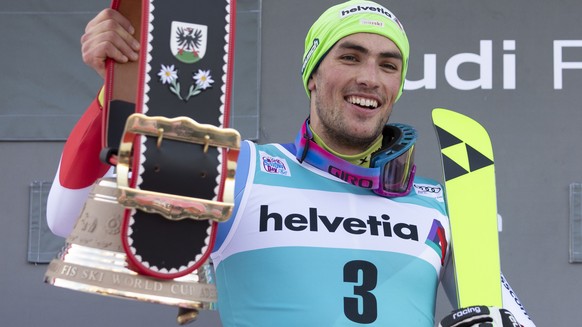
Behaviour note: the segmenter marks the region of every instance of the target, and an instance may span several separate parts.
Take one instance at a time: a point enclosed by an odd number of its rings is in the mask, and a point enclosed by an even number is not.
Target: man
[[[441,281],[455,306],[453,268],[451,257],[449,224],[441,193],[423,192],[412,185],[441,189],[437,182],[416,176],[413,158],[415,134],[411,127],[400,124],[386,125],[394,104],[402,93],[409,56],[408,40],[401,24],[389,10],[374,2],[353,0],[330,8],[313,24],[306,38],[302,73],[304,85],[310,100],[310,115],[303,125],[294,143],[257,145],[247,141],[243,144],[237,166],[235,211],[229,221],[221,224],[212,256],[215,266],[221,319],[224,326],[433,326],[437,287]],[[52,230],[64,236],[70,231],[92,182],[106,173],[108,167],[98,162],[100,121],[99,101],[95,100],[74,130],[66,145],[49,201],[48,219]],[[132,36],[133,30],[128,21],[117,12],[106,9],[88,24],[82,40],[83,60],[103,77],[106,57],[122,63],[137,59],[138,44]],[[498,326],[522,325],[534,326],[510,289],[506,288],[503,295],[505,311],[498,308],[475,307],[457,311],[442,322],[442,326],[472,326],[486,320]]]

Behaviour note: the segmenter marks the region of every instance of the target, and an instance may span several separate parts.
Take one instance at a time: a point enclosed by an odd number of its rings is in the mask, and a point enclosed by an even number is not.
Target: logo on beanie
[[[340,18],[344,18],[356,14],[367,13],[378,14],[388,18],[393,21],[403,30],[402,26],[399,21],[394,14],[387,9],[379,5],[369,4],[371,5],[356,5],[342,9],[340,11]]]
[[[301,72],[303,73],[310,59],[319,45],[320,43],[319,39],[315,38],[310,49],[305,56],[303,63]]]
[[[369,25],[378,27],[382,28],[384,27],[384,23],[379,21],[374,20],[362,19],[360,20],[360,24],[365,25]]]

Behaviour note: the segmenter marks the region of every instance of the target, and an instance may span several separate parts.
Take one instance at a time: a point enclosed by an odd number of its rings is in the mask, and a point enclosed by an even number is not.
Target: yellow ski
[[[445,184],[445,197],[451,225],[453,255],[456,274],[457,298],[460,307],[479,305],[502,307],[501,279],[499,251],[494,160],[492,147],[488,133],[479,123],[464,115],[446,109],[438,108],[432,111],[432,119],[439,141]]]

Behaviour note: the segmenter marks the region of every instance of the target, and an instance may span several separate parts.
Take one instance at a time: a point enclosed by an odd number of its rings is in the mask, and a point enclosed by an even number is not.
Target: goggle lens
[[[381,182],[380,189],[374,191],[381,196],[393,197],[404,196],[410,193],[415,172],[413,145],[409,150],[397,157],[391,160],[387,160],[381,170]]]

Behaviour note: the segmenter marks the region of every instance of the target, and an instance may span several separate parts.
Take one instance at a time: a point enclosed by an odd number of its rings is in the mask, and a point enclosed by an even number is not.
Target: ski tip
[[[432,110],[431,114],[433,118],[443,115],[453,113],[453,114],[457,112],[455,112],[449,109],[445,108],[437,107]]]
[[[438,107],[432,110],[433,115],[437,114],[441,112],[451,112],[452,110],[446,108]]]
[[[432,110],[432,120],[434,125],[438,126],[447,130],[456,130],[455,126],[463,126],[463,128],[469,128],[475,131],[475,134],[478,130],[480,133],[487,134],[485,128],[478,122],[472,118],[466,115],[449,109],[441,108],[436,108]]]
[[[441,117],[449,119],[453,118],[460,119],[465,119],[472,120],[471,118],[465,115],[453,110],[445,108],[439,108],[441,107],[437,108],[432,109],[432,116],[433,120],[441,118]]]

